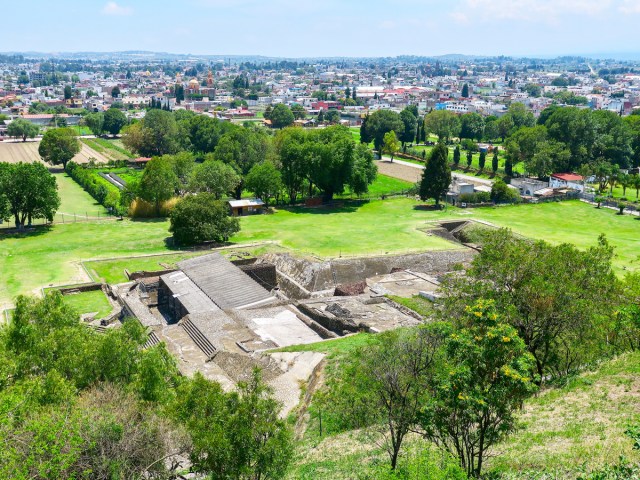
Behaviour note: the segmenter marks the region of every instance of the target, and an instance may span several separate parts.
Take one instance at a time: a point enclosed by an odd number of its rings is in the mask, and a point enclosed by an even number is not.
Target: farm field
[[[38,151],[39,141],[29,141],[25,142],[0,142],[0,162],[16,163],[21,162],[41,161]],[[72,160],[77,163],[88,163],[92,157],[98,163],[107,163],[110,159],[81,142],[82,149]]]

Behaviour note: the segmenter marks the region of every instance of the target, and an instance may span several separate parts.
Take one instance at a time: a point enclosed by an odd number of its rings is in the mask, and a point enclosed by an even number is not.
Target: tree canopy
[[[215,195],[208,193],[193,194],[180,199],[172,211],[170,217],[170,227],[169,231],[173,233],[173,237],[177,245],[192,245],[208,241],[225,242],[234,234],[240,230],[240,224],[238,219],[230,216],[227,202],[216,199]]]
[[[38,149],[39,154],[45,162],[55,165],[63,164],[63,169],[73,157],[80,152],[81,146],[74,131],[69,128],[54,128],[47,131],[44,135]]]

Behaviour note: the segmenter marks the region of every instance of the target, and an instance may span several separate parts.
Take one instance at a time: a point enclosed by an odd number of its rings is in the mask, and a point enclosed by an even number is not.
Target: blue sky
[[[403,54],[434,55],[453,53],[488,55],[553,55],[610,52],[640,52],[636,33],[640,18],[640,0],[250,0],[22,0],[18,2],[0,2],[3,20],[0,51],[94,51],[145,50],[200,54],[256,54],[276,56],[394,56]]]

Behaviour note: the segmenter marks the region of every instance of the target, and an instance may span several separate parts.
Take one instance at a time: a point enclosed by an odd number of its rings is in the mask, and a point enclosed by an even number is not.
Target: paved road
[[[418,170],[423,170],[424,166],[411,162],[395,159],[391,163],[390,157],[383,156],[382,160],[377,161],[378,164],[383,164],[384,168],[381,169],[381,173],[391,176],[393,176],[393,164],[403,166],[398,168],[398,170],[406,171],[406,168],[401,167],[410,167]],[[493,180],[477,177],[472,175],[468,175],[455,171],[457,172],[452,172],[452,176],[461,180],[478,185],[482,185],[491,186],[494,182]],[[405,179],[404,175],[396,177],[397,178]]]

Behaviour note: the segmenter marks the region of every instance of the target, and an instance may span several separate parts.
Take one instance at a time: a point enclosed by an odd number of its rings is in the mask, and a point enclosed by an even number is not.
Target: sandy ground
[[[12,142],[8,141],[0,142],[0,162],[16,163],[21,162],[41,161],[40,157],[38,153],[39,140],[34,141],[20,142]],[[82,150],[72,159],[77,163],[88,163],[90,158],[94,158],[97,163],[107,163],[110,159],[82,143]]]
[[[418,168],[384,160],[375,162],[378,168],[379,173],[395,178],[414,183],[421,179],[422,169],[418,167]]]

